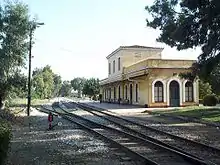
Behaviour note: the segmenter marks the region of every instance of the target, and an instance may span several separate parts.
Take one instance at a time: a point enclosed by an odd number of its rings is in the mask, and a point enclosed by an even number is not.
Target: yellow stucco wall
[[[109,60],[111,63],[115,58],[115,60],[119,57],[121,57],[121,72],[117,72],[117,62],[116,65],[116,71],[115,75],[120,75],[121,79],[114,82],[107,83],[102,85],[100,89],[105,89],[111,87],[111,99],[114,99],[114,87],[116,87],[116,99],[120,98],[119,97],[118,92],[118,86],[121,85],[121,98],[125,100],[125,85],[127,85],[127,97],[130,101],[130,85],[131,83],[133,88],[132,103],[137,104],[143,105],[148,104],[149,107],[164,107],[169,106],[169,82],[175,80],[179,82],[180,86],[180,91],[181,106],[197,105],[199,100],[199,95],[198,82],[195,82],[194,87],[194,102],[184,102],[185,95],[183,89],[184,91],[183,85],[187,81],[178,76],[181,73],[191,71],[187,68],[191,67],[194,61],[190,60],[168,60],[160,59],[161,55],[158,50],[151,51],[147,51],[143,52],[143,50],[138,50],[140,51],[130,49],[128,50],[118,51],[116,57],[112,56]],[[153,102],[153,92],[152,83],[156,80],[163,81],[164,85],[164,102],[158,103]],[[138,83],[138,103],[136,102],[135,93],[135,84]],[[112,79],[114,77],[114,73],[108,78]]]
[[[126,49],[121,52],[122,58],[122,64],[123,62],[122,66],[125,67],[127,67],[132,65],[143,60],[154,58],[155,59],[161,59],[161,51],[163,50],[153,49],[148,49],[150,50],[142,49]]]
[[[139,92],[140,96],[139,94],[140,100],[139,104],[142,105],[148,104],[148,96],[149,98],[148,93],[149,89],[148,88],[148,80],[146,80],[139,83]]]

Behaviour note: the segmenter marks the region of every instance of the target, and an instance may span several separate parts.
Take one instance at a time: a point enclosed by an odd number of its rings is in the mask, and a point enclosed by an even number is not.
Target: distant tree
[[[86,79],[85,78],[77,77],[78,78],[73,78],[75,79],[71,80],[71,84],[73,88],[73,89],[78,91],[78,96],[81,97],[81,94],[86,81]]]
[[[99,79],[92,78],[87,80],[86,80],[85,84],[83,88],[83,94],[90,96],[98,95],[100,90],[99,81]]]
[[[68,81],[64,81],[62,84],[62,86],[60,90],[60,95],[63,97],[70,96],[72,88],[71,83]]]
[[[54,82],[54,74],[50,66],[48,65],[41,69],[37,68],[33,71],[33,86],[33,95],[35,98],[46,99],[44,98],[49,98],[53,97],[55,87]]]
[[[213,92],[212,93],[212,88],[210,84],[207,82],[203,82],[201,79],[199,82],[199,98],[202,99],[207,95],[211,95]]]
[[[48,64],[47,66],[43,68],[43,72],[44,88],[44,98],[51,98],[53,96],[54,84],[54,74],[50,66]]]
[[[53,97],[55,97],[59,96],[60,93],[59,93],[62,86],[62,80],[60,75],[54,74],[53,77],[54,84]]]
[[[220,62],[220,2],[219,0],[155,0],[152,6],[146,6],[146,9],[151,16],[147,20],[147,26],[155,29],[159,29],[161,32],[160,36],[157,39],[157,41],[162,42],[172,47],[175,47],[179,50],[198,47],[202,46],[202,54],[199,56],[197,65],[192,66],[197,68],[193,78],[195,78],[198,74],[200,78],[207,80],[210,78],[210,74],[218,63]]]
[[[16,75],[17,77],[19,72],[20,68],[24,67],[27,53],[28,49],[27,42],[29,31],[30,24],[28,6],[20,2],[7,2],[0,4],[0,106],[2,106],[3,100],[7,97],[11,90],[13,85],[11,80],[16,80]]]
[[[60,96],[65,97],[70,96],[71,95],[72,87],[70,82],[68,81],[63,81],[62,86],[60,90]]]
[[[33,98],[43,99],[44,97],[44,92],[45,94],[44,89],[45,91],[44,85],[44,81],[43,74],[39,73],[37,74],[35,74],[32,79],[32,89],[33,87],[32,92]]]

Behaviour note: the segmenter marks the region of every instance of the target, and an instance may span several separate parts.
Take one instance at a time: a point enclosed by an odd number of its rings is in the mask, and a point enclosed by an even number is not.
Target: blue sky
[[[61,75],[63,79],[70,80],[76,77],[84,77],[88,78],[93,77],[97,77],[101,79],[107,77],[107,63],[106,56],[121,45],[134,45],[157,46],[164,47],[163,58],[175,58],[196,59],[199,53],[199,50],[191,50],[179,52],[155,41],[156,37],[159,35],[159,31],[147,28],[145,19],[148,17],[147,12],[143,9],[147,4],[152,4],[153,0],[80,0],[22,0],[29,5],[31,14],[33,16],[37,16],[39,21],[46,24],[35,31],[35,44],[33,47],[33,54],[34,58],[32,60],[33,68],[42,67],[49,64],[55,72]]]

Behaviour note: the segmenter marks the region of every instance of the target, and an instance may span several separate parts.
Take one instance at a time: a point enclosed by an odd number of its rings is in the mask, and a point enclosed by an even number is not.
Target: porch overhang
[[[121,73],[120,75],[114,76],[116,77],[108,78],[104,79],[100,81],[100,85],[102,86],[107,85],[113,83],[119,82],[123,80]]]

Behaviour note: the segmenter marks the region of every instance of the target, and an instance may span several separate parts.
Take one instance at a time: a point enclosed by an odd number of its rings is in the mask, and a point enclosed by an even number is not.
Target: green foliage
[[[62,87],[62,80],[60,75],[54,74],[53,76],[54,86],[53,95],[54,97],[59,96],[61,87]]]
[[[71,83],[68,81],[64,81],[60,90],[60,95],[63,97],[70,96],[72,88]]]
[[[210,75],[210,83],[212,86],[213,92],[218,95],[220,95],[220,87],[219,89],[220,81],[220,62],[213,70]]]
[[[90,96],[98,95],[100,90],[99,81],[99,79],[91,78],[89,79],[87,79],[83,88],[83,94]]]
[[[196,74],[208,80],[211,73],[220,60],[220,16],[219,18],[220,10],[220,0],[211,0],[213,1],[204,0],[155,0],[153,5],[145,7],[146,9],[151,16],[147,20],[147,26],[152,28],[161,30],[161,34],[157,39],[157,41],[162,42],[172,47],[176,47],[179,51],[180,50],[202,46],[202,54],[199,56],[197,65],[195,65],[197,71]]]
[[[92,95],[92,100],[97,101],[98,99],[96,95],[94,95],[93,97]]]
[[[43,68],[39,69],[40,68],[36,68],[33,72],[33,81],[32,85],[33,89],[33,97],[39,99],[41,99],[50,98],[54,96],[58,96],[59,94],[59,89],[60,91],[62,81],[60,76],[53,73],[53,72],[50,66],[48,65]]]
[[[193,117],[197,119],[208,121],[215,122],[220,122],[220,109],[218,108],[201,107],[195,106],[197,107],[187,107],[178,109],[168,110],[170,111],[164,110],[165,111],[152,112],[155,114],[167,114],[173,116],[183,116],[192,118]]]
[[[0,78],[1,76],[0,83],[0,103],[8,96],[11,89],[17,83],[14,83],[19,72],[20,72],[20,68],[24,67],[25,63],[26,56],[28,49],[27,44],[27,37],[28,39],[30,21],[29,20],[28,7],[20,2],[10,2],[0,4]]]
[[[0,122],[0,164],[4,164],[5,161],[7,157],[8,150],[10,146],[11,133],[11,129],[10,125],[4,122]]]
[[[81,94],[86,81],[86,79],[85,78],[77,77],[78,78],[73,78],[75,79],[71,80],[71,84],[73,88],[73,89],[78,91],[78,96],[81,97]]]
[[[218,102],[218,98],[214,95],[206,95],[203,99],[203,105],[206,106],[215,106]]]
[[[199,82],[199,98],[202,99],[207,95],[211,95],[212,93],[212,89],[211,85],[207,82],[203,82],[201,79]]]
[[[27,85],[26,87],[27,81],[27,76],[25,76],[25,75],[18,72],[19,73],[15,73],[14,77],[10,78],[8,81],[11,85],[11,87],[8,95],[8,99],[13,99],[18,97],[22,98],[26,96],[27,96]]]
[[[5,159],[6,160],[9,147],[10,144],[10,140],[12,136],[11,133],[11,127],[10,123],[14,123],[15,121],[15,116],[7,109],[1,109],[0,114],[0,164],[4,164]]]

